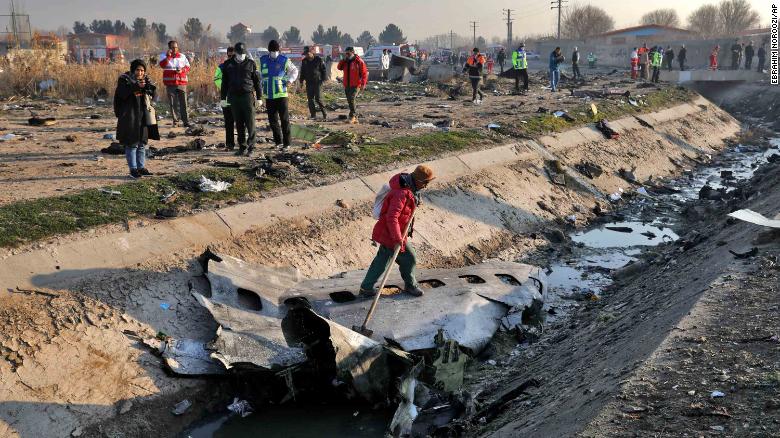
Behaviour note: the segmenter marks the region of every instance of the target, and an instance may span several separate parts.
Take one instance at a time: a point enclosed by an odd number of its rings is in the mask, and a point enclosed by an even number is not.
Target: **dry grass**
[[[63,64],[49,51],[29,51],[30,56],[18,57],[11,61],[7,60],[2,61],[0,77],[0,98],[8,99],[14,96],[21,97],[31,97],[45,94],[56,98],[81,100],[89,98],[112,96],[119,76],[129,69],[129,63],[81,65],[75,64]],[[193,64],[189,77],[189,89],[197,102],[213,103],[219,99],[213,83],[213,74],[217,64]],[[158,87],[158,93],[164,93],[162,81],[162,69],[148,62],[148,72],[154,82]],[[39,84],[50,79],[56,81],[54,88],[42,91]]]

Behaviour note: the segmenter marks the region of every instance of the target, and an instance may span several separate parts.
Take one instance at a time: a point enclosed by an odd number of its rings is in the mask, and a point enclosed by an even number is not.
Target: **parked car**
[[[527,51],[527,59],[532,60],[540,60],[541,58],[539,52],[531,51]]]

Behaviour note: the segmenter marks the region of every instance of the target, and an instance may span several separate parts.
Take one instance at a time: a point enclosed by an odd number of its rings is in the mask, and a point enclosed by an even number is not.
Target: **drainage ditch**
[[[780,138],[774,138],[765,146],[739,145],[731,147],[707,163],[684,171],[683,176],[669,181],[657,181],[641,188],[637,185],[629,191],[638,193],[588,229],[573,231],[568,236],[570,250],[567,256],[548,261],[544,311],[548,322],[563,319],[586,300],[597,300],[613,282],[621,271],[639,263],[644,254],[654,247],[677,241],[687,208],[697,199],[721,199],[739,195],[734,193],[739,183],[751,178],[761,164],[780,158]],[[282,436],[310,437],[339,436],[369,437],[384,436],[393,414],[391,410],[374,410],[368,405],[313,402],[273,406],[258,406],[255,412],[245,417],[238,415],[219,415],[205,420],[195,425],[182,435],[193,438],[215,436],[247,437],[260,435],[269,437]],[[523,348],[523,342],[513,347],[514,351]],[[452,407],[442,404],[441,408],[444,412]]]

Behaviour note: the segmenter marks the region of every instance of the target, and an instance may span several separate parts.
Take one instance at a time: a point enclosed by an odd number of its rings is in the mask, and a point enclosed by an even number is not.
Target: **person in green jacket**
[[[588,60],[589,68],[593,69],[596,65],[597,59],[596,55],[592,52],[591,51],[588,55],[587,60]]]
[[[220,103],[222,110],[225,127],[225,143],[227,150],[234,150],[235,146],[235,125],[232,110],[226,100]],[[219,93],[222,85],[224,62],[217,66],[214,73],[214,83]],[[232,59],[235,53],[233,45],[227,48],[227,57],[226,61]]]
[[[651,65],[653,69],[652,82],[657,83],[659,82],[660,71],[663,61],[663,55],[660,47],[656,46],[653,50],[651,54]]]

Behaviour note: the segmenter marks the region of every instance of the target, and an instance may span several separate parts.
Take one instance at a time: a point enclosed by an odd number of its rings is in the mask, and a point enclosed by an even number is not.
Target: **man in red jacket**
[[[365,63],[355,52],[353,47],[348,47],[345,51],[345,58],[338,63],[337,69],[344,72],[343,83],[350,110],[349,117],[350,124],[357,124],[355,101],[359,90],[363,90],[368,82],[368,70]]]
[[[380,217],[373,230],[372,240],[379,245],[379,249],[366,274],[360,288],[360,295],[369,297],[376,295],[375,284],[390,264],[396,245],[401,245],[401,251],[396,259],[400,272],[405,284],[405,292],[415,296],[422,296],[423,292],[415,279],[416,257],[415,250],[403,235],[406,228],[412,218],[413,213],[420,202],[419,191],[425,188],[434,178],[432,170],[428,166],[420,165],[411,174],[405,173],[398,174],[391,178],[389,183],[390,189],[383,202]],[[413,223],[406,237],[411,237],[413,232]]]
[[[168,44],[168,51],[161,55],[159,64],[163,71],[163,82],[166,87],[174,127],[177,127],[177,109],[179,112],[179,116],[185,127],[190,127],[187,111],[187,99],[186,92],[188,81],[187,75],[190,70],[190,65],[188,60],[185,55],[179,52],[179,47],[177,41],[170,41]]]

